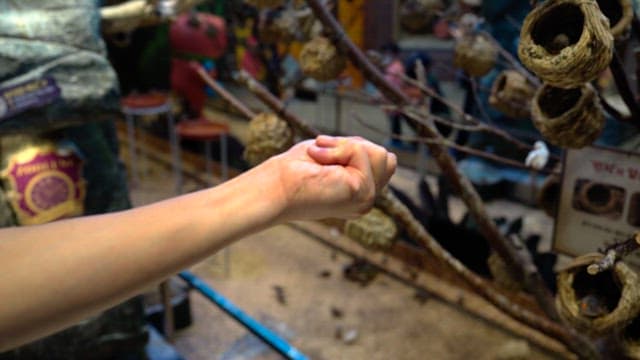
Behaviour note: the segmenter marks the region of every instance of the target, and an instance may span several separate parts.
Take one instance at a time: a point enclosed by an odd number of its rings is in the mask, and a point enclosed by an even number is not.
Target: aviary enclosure
[[[281,8],[276,17],[262,30],[264,41],[306,39],[299,61],[305,75],[323,82],[337,78],[349,62],[384,96],[373,100],[382,108],[402,113],[416,135],[402,139],[424,144],[452,194],[433,191],[426,182],[419,183],[423,203],[416,204],[404,194],[390,187],[376,201],[376,208],[362,218],[340,224],[354,243],[347,245],[324,239],[325,244],[352,254],[359,245],[367,249],[366,261],[416,286],[436,291],[425,284],[436,278],[492,304],[500,312],[473,304],[473,298],[440,296],[449,301],[496,322],[565,358],[640,358],[640,282],[636,268],[624,259],[640,247],[639,233],[600,249],[598,253],[584,254],[554,274],[552,257],[537,253],[535,239],[525,239],[519,233],[520,224],[498,222],[487,213],[484,202],[468,178],[459,169],[450,149],[548,176],[538,195],[539,205],[551,216],[556,216],[563,162],[562,155],[548,152],[544,143],[526,143],[482,117],[473,116],[426,85],[423,63],[416,62],[417,79],[403,76],[401,81],[420,90],[423,96],[418,102],[385,78],[375,53],[366,53],[353,43],[332,12],[332,2],[317,0],[297,1],[245,1],[258,8]],[[640,25],[630,0],[548,0],[532,3],[532,9],[522,25],[517,60],[488,33],[473,27],[463,28],[456,40],[454,64],[468,75],[472,90],[477,88],[477,79],[491,71],[499,61],[507,67],[494,81],[489,102],[492,107],[509,116],[530,119],[544,141],[561,149],[578,149],[591,145],[602,133],[606,117],[640,127],[640,105],[633,93],[623,58],[632,39],[640,39]],[[252,166],[288,148],[293,142],[320,134],[304,118],[291,112],[284,103],[244,71],[234,78],[273,111],[257,114],[228,92],[197,64],[192,70],[250,122],[250,138],[243,155]],[[115,33],[164,21],[202,1],[134,1],[101,9],[102,33]],[[98,76],[105,89],[93,89],[100,93],[64,92],[63,96],[78,95],[63,102],[86,115],[117,112],[115,82],[99,44],[89,73],[82,76]],[[47,132],[89,121],[71,118],[58,122],[60,107],[0,123],[0,129],[16,141],[2,140],[2,151],[6,152],[26,135],[35,143],[51,141]],[[592,214],[614,214],[620,209],[621,195],[619,189],[594,182],[582,184],[576,191],[576,206]],[[457,143],[442,135],[442,128],[484,133],[530,154],[529,159],[520,161]],[[411,14],[405,19],[411,27],[444,11],[442,2],[434,0],[404,0],[402,7]],[[597,77],[609,68],[619,94],[628,109],[628,117],[609,103],[594,83]],[[461,198],[475,229],[465,229],[449,220],[446,207],[442,205],[450,194]],[[456,117],[456,121],[429,112],[429,101],[442,101]],[[67,39],[87,48],[99,43],[98,39]],[[0,86],[17,73],[0,69]],[[469,252],[486,248],[483,259],[469,259]],[[47,130],[41,138],[28,129],[37,125]],[[11,38],[0,17],[0,39]],[[127,204],[110,204],[104,209],[127,208]],[[367,120],[354,115],[349,121],[359,121],[368,127]],[[83,67],[82,53],[72,66]],[[65,90],[79,79],[60,85]],[[24,55],[16,53],[5,56],[16,59]],[[504,321],[504,314],[517,322]]]

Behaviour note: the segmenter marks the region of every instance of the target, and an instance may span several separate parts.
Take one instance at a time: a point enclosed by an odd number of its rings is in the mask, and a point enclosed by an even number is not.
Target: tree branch
[[[285,104],[273,95],[261,84],[257,81],[248,73],[244,71],[241,71],[236,80],[248,88],[252,93],[273,110],[276,114],[280,116],[292,127],[300,131],[303,136],[313,138],[321,134],[320,132],[310,126],[286,108]]]
[[[247,119],[252,119],[256,114],[246,106],[239,100],[225,89],[222,85],[218,84],[213,78],[211,78],[204,68],[198,63],[193,63],[195,67],[196,71],[202,80],[208,85],[217,93],[228,102],[237,110],[244,115]]]
[[[640,249],[640,232],[636,232],[634,235],[625,241],[607,247],[601,251],[606,256],[601,260],[587,267],[588,274],[594,275],[612,268],[616,261],[623,258]]]
[[[384,212],[391,216],[400,224],[408,230],[411,238],[425,246],[430,253],[449,267],[469,284],[474,289],[495,306],[516,319],[523,322],[536,329],[552,336],[562,339],[568,336],[564,328],[557,324],[529,311],[514,303],[510,299],[503,295],[484,279],[475,274],[444,249],[440,245],[424,228],[421,224],[391,192],[384,190],[375,202]],[[281,112],[285,105],[274,97],[264,103],[276,112]],[[256,86],[257,81],[245,74],[242,82],[247,86],[253,83],[253,91],[261,88]],[[305,123],[290,112],[288,117],[294,117],[296,122]],[[316,130],[307,134],[315,137]],[[269,97],[259,96],[262,101]]]
[[[488,214],[480,197],[469,180],[460,173],[453,158],[449,155],[447,147],[437,143],[427,144],[433,157],[438,164],[443,174],[447,176],[452,186],[464,201],[479,227],[480,232],[513,272],[515,276],[523,281],[525,288],[531,292],[547,316],[555,321],[560,321],[553,297],[533,263],[519,263],[527,259],[521,259],[517,250],[511,241],[503,236]],[[308,4],[325,27],[333,32],[335,41],[339,43],[339,47],[345,50],[356,67],[362,70],[367,79],[377,86],[382,93],[391,101],[402,106],[410,105],[409,98],[396,87],[388,83],[379,71],[344,33],[344,31],[335,19],[318,0],[307,0]],[[598,354],[590,343],[567,327],[566,343],[572,350],[586,358],[599,358]],[[441,136],[434,127],[421,125],[410,119],[409,123],[415,126],[420,136],[440,141]]]
[[[488,126],[478,119],[469,114],[465,113],[461,107],[442,96],[432,89],[405,75],[403,75],[402,80],[407,83],[418,88],[427,95],[436,99],[444,104],[455,112],[462,116],[463,120],[483,127],[481,130],[499,137],[506,141],[511,143],[520,149],[528,151],[534,150],[531,145],[516,138],[507,132],[495,126]],[[560,159],[557,155],[551,154],[550,157],[558,162]]]
[[[437,141],[443,145],[467,154],[479,157],[498,163],[512,167],[527,170],[534,170],[522,163],[511,159],[466,146],[460,145],[454,142],[444,138],[437,140],[419,137],[398,135],[389,133],[376,127],[366,123],[360,116],[354,113],[351,113],[355,120],[364,127],[379,134],[381,134],[396,139],[410,142],[433,143]],[[543,169],[535,171],[547,174],[560,174],[557,171]]]

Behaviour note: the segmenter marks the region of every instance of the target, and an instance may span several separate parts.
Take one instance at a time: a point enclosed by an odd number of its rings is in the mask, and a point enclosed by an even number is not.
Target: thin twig
[[[536,87],[540,86],[541,84],[540,80],[527,70],[510,52],[503,48],[501,44],[489,33],[485,31],[481,31],[493,44],[503,58],[504,58],[508,61],[512,68],[513,68],[524,76],[525,76],[528,81]]]
[[[489,283],[471,271],[457,259],[444,249],[439,244],[412,215],[408,208],[389,191],[384,189],[382,195],[376,200],[376,205],[397,221],[400,226],[407,231],[411,238],[417,241],[433,255],[451,268],[459,275],[478,293],[495,306],[519,321],[523,322],[544,333],[557,338],[566,340],[567,332],[560,324],[555,323],[516,304],[503,295]]]
[[[239,100],[234,96],[227,91],[223,86],[217,83],[214,79],[209,76],[204,68],[198,63],[194,63],[194,66],[197,66],[196,70],[201,79],[228,102],[237,110],[250,120],[257,115]]]
[[[268,106],[278,115],[282,117],[288,124],[299,131],[303,136],[312,138],[320,135],[320,132],[310,126],[301,119],[287,109],[285,104],[272,94],[261,84],[257,81],[248,73],[242,70],[238,75],[237,80],[244,85],[255,95]]]
[[[590,275],[595,275],[604,271],[611,269],[617,260],[621,259],[640,249],[640,232],[636,232],[632,237],[622,242],[609,246],[602,251],[605,255],[605,257],[599,261],[588,266],[587,271]]]
[[[462,116],[462,119],[473,124],[484,124],[482,121],[465,112],[461,107],[440,95],[434,90],[407,76],[402,76],[401,79],[407,83],[418,88],[427,95],[432,97],[443,103],[452,110]],[[489,126],[483,125],[482,131],[492,134],[499,137],[523,150],[529,151],[533,150],[533,147],[527,143],[516,138],[507,132],[495,126]],[[551,153],[550,158],[559,162],[560,158],[556,155]]]
[[[532,170],[532,168],[528,167],[521,162],[490,153],[481,150],[458,144],[450,140],[444,138],[440,139],[433,139],[411,136],[391,134],[365,122],[358,114],[351,113],[355,120],[362,126],[376,133],[400,140],[410,142],[418,142],[427,144],[432,143],[438,143],[461,152],[479,157],[498,163],[521,169]],[[538,171],[547,174],[560,174],[560,172],[544,169]]]

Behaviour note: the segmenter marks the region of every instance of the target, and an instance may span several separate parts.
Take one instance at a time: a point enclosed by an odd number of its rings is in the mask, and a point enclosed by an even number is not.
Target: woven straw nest
[[[602,14],[595,0],[558,0],[554,1],[546,1],[536,8],[527,16],[521,29],[521,38],[518,51],[521,62],[546,83],[554,86],[564,88],[572,88],[577,87],[596,78],[603,70],[607,68],[612,58],[614,45],[607,18]]]
[[[273,8],[282,6],[285,4],[285,0],[244,0],[244,2],[250,5],[261,9],[266,8]]]
[[[243,154],[245,159],[250,165],[255,166],[269,158],[285,151],[293,145],[293,132],[285,121],[281,119],[274,114],[265,113],[261,113],[252,118],[249,124],[249,137]]]
[[[462,69],[468,74],[472,76],[485,76],[495,66],[498,55],[498,51],[492,41],[483,33],[467,34],[457,41],[454,52],[454,65]]]
[[[304,44],[300,54],[300,65],[303,72],[307,75],[319,81],[327,81],[332,80],[339,76],[346,66],[346,59],[338,50],[328,38],[319,36]]]
[[[552,218],[556,218],[558,204],[560,197],[560,176],[553,174],[547,177],[544,181],[541,187],[538,192],[537,197],[537,202],[540,208],[542,208],[545,213]]]
[[[267,22],[260,30],[260,40],[265,43],[272,44],[278,42],[289,43],[295,40],[298,27],[299,27],[298,20],[293,10],[285,10],[277,13],[275,17]]]
[[[604,115],[595,91],[589,83],[579,88],[569,89],[558,88],[545,84],[536,93],[531,107],[533,124],[550,143],[559,146],[573,148],[581,148],[594,142],[600,134],[604,126]]]
[[[630,30],[633,17],[633,6],[631,0],[596,0],[599,6],[601,11],[609,20],[611,33],[616,40],[625,39],[627,38]]]
[[[515,279],[510,270],[500,256],[496,252],[492,252],[487,261],[488,266],[493,278],[494,283],[501,288],[516,292],[524,289],[522,283],[522,282]]]
[[[363,216],[356,219],[347,221],[344,226],[344,233],[350,238],[366,248],[374,250],[380,250],[387,249],[392,246],[397,234],[397,228],[395,222],[381,210],[374,208]]]
[[[508,116],[514,118],[530,118],[530,103],[536,91],[535,87],[529,83],[525,76],[518,72],[513,70],[505,70],[496,78],[492,86],[489,102],[491,106]]]
[[[590,264],[603,258],[602,254],[593,253],[585,255],[575,259],[571,265],[558,274],[558,293],[556,299],[556,306],[562,318],[578,330],[594,336],[605,334],[612,331],[620,330],[630,323],[640,312],[640,291],[638,275],[628,266],[623,262],[619,261],[610,269],[595,275],[588,274],[586,269]]]
[[[624,200],[624,190],[604,184],[596,182],[587,182],[580,187],[577,196],[577,200],[582,208],[587,210],[591,213],[596,214],[609,214],[616,211],[616,209],[622,208]]]
[[[418,32],[429,26],[437,17],[438,12],[442,10],[444,6],[441,0],[407,0],[402,3],[399,13],[401,25],[407,30],[411,32]]]

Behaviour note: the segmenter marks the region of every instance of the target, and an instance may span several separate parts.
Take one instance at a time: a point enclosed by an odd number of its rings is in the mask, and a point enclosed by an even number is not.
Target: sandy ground
[[[193,267],[193,271],[218,291],[253,317],[281,331],[297,347],[312,359],[399,359],[499,359],[505,347],[526,345],[520,340],[471,315],[433,298],[418,299],[414,290],[382,274],[365,288],[342,277],[342,269],[351,259],[338,254],[288,226],[279,226],[248,237],[230,247],[230,275],[225,275],[223,254],[219,253]],[[194,325],[177,333],[174,344],[186,359],[280,359],[278,355],[251,337],[247,331],[196,292],[190,295]],[[135,205],[145,204],[171,196],[171,185],[167,170],[153,166],[150,173],[137,188],[131,189]],[[492,212],[513,216],[531,214],[525,223],[527,231],[544,230],[548,238],[549,222],[539,213],[515,204],[498,202],[490,205]],[[412,170],[400,169],[392,182],[411,191],[416,175]],[[339,331],[357,333],[355,340],[348,344],[335,336]],[[546,355],[533,348],[524,359],[548,359]],[[460,203],[453,199],[452,206],[454,213],[462,214]],[[185,189],[191,190],[198,187],[187,182]]]

